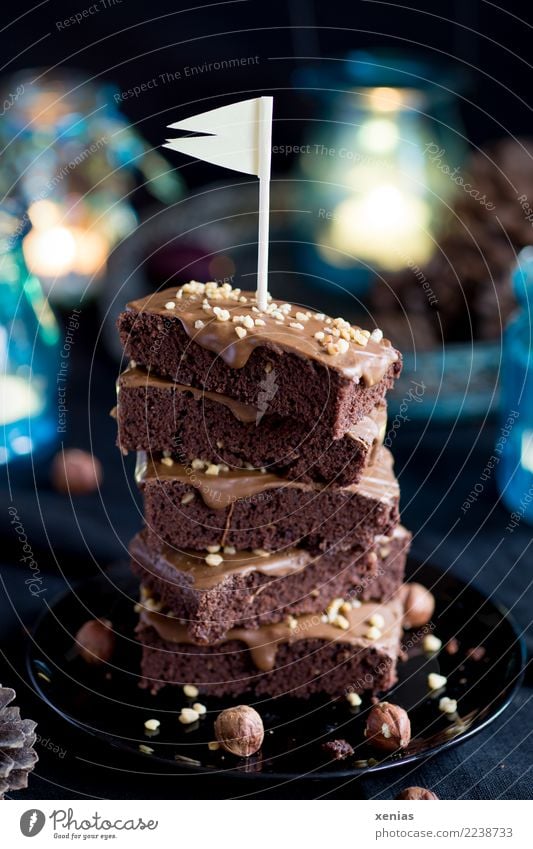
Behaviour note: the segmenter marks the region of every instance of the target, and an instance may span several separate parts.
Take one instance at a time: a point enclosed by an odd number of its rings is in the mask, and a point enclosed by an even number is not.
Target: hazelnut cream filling
[[[131,367],[121,374],[117,383],[117,395],[119,395],[121,386],[135,388],[146,388],[151,387],[168,391],[175,391],[191,394],[196,402],[211,401],[226,406],[238,420],[244,423],[256,423],[258,412],[257,408],[240,402],[228,396],[214,392],[199,389],[192,386],[176,383],[168,379],[162,378],[147,372],[137,366]]]
[[[272,489],[295,488],[303,492],[341,491],[348,496],[358,496],[390,504],[399,498],[399,486],[393,472],[393,461],[391,453],[382,446],[377,453],[374,464],[368,467],[358,483],[343,487],[333,485],[303,482],[288,480],[264,470],[230,469],[223,464],[209,464],[205,461],[193,461],[190,467],[180,464],[167,457],[159,460],[147,456],[146,452],[137,452],[136,480],[141,485],[146,482],[170,480],[192,487],[198,492],[206,505],[212,509],[223,509],[240,500],[247,500]]]
[[[258,408],[238,401],[228,396],[215,392],[199,389],[192,386],[176,383],[168,379],[160,377],[148,372],[137,366],[131,367],[122,373],[117,381],[117,396],[120,397],[120,388],[143,389],[154,388],[172,393],[177,392],[191,395],[197,403],[212,402],[227,407],[238,421],[245,424],[253,424],[257,426],[258,417],[262,415]],[[382,403],[366,416],[354,425],[346,435],[354,439],[370,444],[377,442],[382,443],[385,435],[387,416],[386,404]]]
[[[152,554],[140,538],[135,537],[130,546],[130,555],[148,571],[172,575],[169,569],[186,574],[191,581],[191,586],[197,590],[211,590],[232,576],[246,576],[254,571],[273,579],[286,577],[304,570],[310,564],[320,560],[323,554],[315,555],[305,549],[293,547],[275,552],[269,552],[259,549],[252,551],[237,551],[231,546],[211,546],[206,554],[196,551],[179,551],[165,545],[161,554]],[[376,535],[374,547],[383,559],[391,553],[390,544],[393,538],[405,539],[409,533],[400,525],[390,537]],[[354,549],[353,556],[354,563],[365,554],[359,549]]]
[[[206,590],[214,588],[231,576],[236,575],[244,576],[252,572],[257,572],[272,578],[280,578],[300,572],[310,563],[319,558],[304,549],[292,548],[270,553],[259,549],[254,551],[236,551],[233,547],[210,546],[214,550],[204,554],[197,551],[187,551],[181,552],[166,546],[161,557],[175,570],[186,574],[191,578],[193,588],[200,590]],[[130,554],[142,565],[148,566],[153,570],[152,564],[146,564],[146,550],[143,544],[134,539],[130,547]]]
[[[261,626],[257,629],[233,628],[212,645],[219,646],[230,641],[238,641],[245,645],[257,670],[268,672],[275,668],[278,648],[283,644],[292,645],[302,640],[316,640],[327,643],[336,642],[347,644],[362,650],[373,649],[397,656],[403,616],[403,605],[399,595],[385,604],[370,602],[351,604],[341,599],[334,600],[324,614],[308,614],[298,617],[290,616],[281,622]],[[142,607],[140,614],[141,622],[151,626],[163,641],[177,645],[197,645],[188,634],[187,626],[167,613]]]

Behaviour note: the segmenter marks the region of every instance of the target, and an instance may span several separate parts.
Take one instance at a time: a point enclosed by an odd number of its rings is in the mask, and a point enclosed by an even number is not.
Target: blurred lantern
[[[38,274],[52,299],[67,304],[76,302],[87,289],[90,295],[104,276],[107,257],[116,244],[134,230],[138,220],[129,198],[141,177],[151,194],[168,203],[181,195],[182,184],[176,172],[158,152],[151,150],[138,133],[132,129],[116,107],[113,88],[109,85],[97,86],[70,72],[40,72],[35,70],[22,72],[4,81],[0,98],[6,105],[0,129],[0,143],[3,149],[3,167],[0,173],[0,191],[4,197],[15,198],[27,208],[33,227],[24,244],[24,253],[29,266]]]
[[[57,409],[53,403],[55,396],[59,333],[56,322],[37,278],[27,270],[22,253],[21,242],[27,221],[13,203],[7,202],[0,206],[0,423],[3,427],[3,438],[0,442],[0,465],[31,454],[34,456],[51,448],[57,439]]]
[[[301,239],[305,244],[303,260],[308,270],[317,277],[331,277],[353,291],[363,291],[375,272],[394,270],[424,263],[433,250],[433,234],[439,204],[445,203],[456,186],[445,169],[460,165],[464,149],[453,89],[457,82],[438,77],[438,70],[419,62],[384,54],[353,53],[343,65],[344,77],[310,69],[300,73],[298,81],[302,88],[311,89],[320,100],[324,120],[311,123],[299,164],[302,202],[314,214],[302,217]]]
[[[25,259],[30,270],[38,275],[46,289],[64,303],[77,300],[89,281],[96,281],[101,277],[105,269],[107,257],[112,246],[106,233],[99,227],[94,225],[88,216],[72,215],[72,209],[84,210],[83,205],[78,206],[76,200],[70,199],[72,205],[67,201],[65,209],[49,200],[34,201],[27,210],[32,227],[24,239],[23,246]],[[54,286],[59,290],[56,294]]]

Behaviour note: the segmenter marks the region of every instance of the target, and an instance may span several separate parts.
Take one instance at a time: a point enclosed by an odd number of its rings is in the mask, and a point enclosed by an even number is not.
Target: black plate
[[[64,719],[120,749],[133,752],[180,770],[280,780],[302,777],[341,778],[398,766],[426,758],[472,736],[493,721],[509,704],[521,680],[524,664],[524,645],[507,613],[452,575],[444,575],[432,567],[409,564],[412,574],[416,568],[416,580],[432,588],[436,596],[435,632],[444,643],[456,636],[461,646],[454,656],[444,651],[430,658],[422,652],[421,637],[414,632],[405,632],[406,661],[399,664],[399,682],[386,697],[409,711],[413,735],[409,747],[399,754],[381,756],[364,742],[363,729],[369,701],[354,710],[343,700],[266,699],[253,702],[263,717],[266,731],[262,752],[245,761],[208,750],[207,743],[213,739],[213,720],[219,710],[235,702],[201,696],[209,713],[193,726],[183,726],[176,719],[180,709],[189,703],[180,688],[166,687],[155,697],[138,687],[139,649],[132,636],[136,618],[133,607],[139,589],[125,565],[118,565],[61,597],[47,610],[36,625],[27,658],[30,677],[38,693]],[[73,634],[90,617],[110,617],[117,635],[117,647],[112,667],[89,667],[73,651]],[[437,709],[442,692],[427,694],[427,675],[434,670],[448,677],[446,695],[459,700],[459,716],[446,716]],[[356,754],[345,761],[329,761],[320,744],[340,737],[349,740]],[[161,725],[157,736],[148,737],[143,727],[147,718],[159,718]],[[486,652],[481,661],[468,657],[468,649],[482,644]],[[148,746],[154,753],[141,752],[139,745]]]

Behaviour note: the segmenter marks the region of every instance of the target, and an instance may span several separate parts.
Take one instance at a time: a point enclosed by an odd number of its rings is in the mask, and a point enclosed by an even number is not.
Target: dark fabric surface
[[[114,402],[114,380],[119,367],[96,348],[94,360],[86,353],[93,348],[89,331],[82,331],[72,358],[67,445],[94,449],[104,464],[105,476],[100,493],[71,500],[54,492],[47,482],[47,463],[42,461],[35,471],[17,472],[3,488],[0,498],[1,535],[0,598],[0,682],[15,687],[24,714],[38,720],[40,761],[27,790],[14,794],[14,798],[192,798],[227,797],[258,793],[264,797],[393,798],[402,787],[417,784],[433,789],[442,798],[488,799],[499,798],[522,799],[532,797],[533,682],[530,674],[510,708],[487,729],[465,743],[432,758],[416,768],[397,770],[336,785],[299,781],[274,789],[201,777],[153,776],[139,759],[130,760],[72,728],[36,699],[25,679],[23,623],[30,625],[42,608],[42,597],[32,597],[24,580],[28,577],[7,509],[15,507],[40,569],[48,601],[72,580],[90,574],[123,557],[127,541],[141,526],[140,502],[133,481],[133,457],[123,458],[114,446],[115,427],[107,412]],[[533,597],[532,581],[531,529],[523,522],[512,534],[506,533],[507,512],[499,505],[493,481],[485,482],[483,494],[465,515],[460,508],[483,471],[499,428],[494,422],[481,428],[478,423],[424,428],[412,422],[404,422],[393,445],[402,491],[403,522],[414,532],[413,551],[416,558],[429,560],[444,571],[450,569],[510,609],[531,650],[533,642],[530,626]]]

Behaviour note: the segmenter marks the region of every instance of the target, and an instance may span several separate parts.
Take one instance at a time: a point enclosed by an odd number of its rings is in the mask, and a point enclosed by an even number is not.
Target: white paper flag
[[[259,218],[257,295],[259,308],[264,311],[267,305],[268,275],[269,210],[273,97],[260,97],[224,106],[169,125],[171,129],[208,134],[194,137],[168,140],[164,146],[210,163],[259,177]]]

